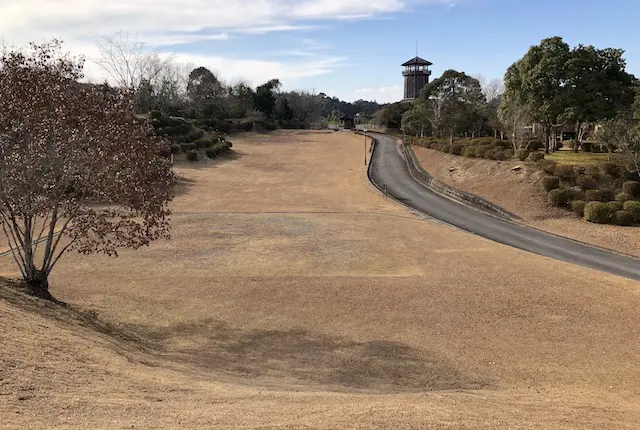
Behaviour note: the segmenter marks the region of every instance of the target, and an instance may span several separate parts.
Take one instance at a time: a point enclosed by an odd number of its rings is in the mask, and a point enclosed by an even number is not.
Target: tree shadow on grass
[[[245,380],[269,382],[292,380],[307,386],[338,391],[359,391],[381,393],[414,392],[487,388],[487,383],[457,370],[440,358],[396,342],[384,341],[358,342],[303,330],[257,330],[245,331],[229,327],[225,324],[214,320],[204,320],[196,323],[181,324],[161,329],[150,330],[139,327],[136,331],[147,331],[146,337],[162,349],[164,357],[172,357],[202,368]]]

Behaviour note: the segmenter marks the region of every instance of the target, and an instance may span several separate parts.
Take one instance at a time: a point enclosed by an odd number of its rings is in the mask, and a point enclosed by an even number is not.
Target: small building
[[[355,118],[352,116],[344,115],[340,117],[340,124],[343,128],[348,129],[354,129],[355,127]]]
[[[430,67],[432,63],[417,56],[401,65],[404,67],[403,75],[404,77],[404,101],[414,100],[420,97],[423,88],[428,84],[431,73]]]

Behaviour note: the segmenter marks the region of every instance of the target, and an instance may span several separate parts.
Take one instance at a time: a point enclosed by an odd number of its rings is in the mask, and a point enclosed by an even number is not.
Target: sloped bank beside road
[[[525,163],[514,161],[506,161],[498,162],[490,160],[473,159],[447,154],[434,150],[414,146],[412,149],[423,168],[438,180],[462,190],[482,197],[521,217],[523,222],[529,226],[598,246],[637,256],[640,256],[640,228],[634,228],[586,223],[567,212],[551,206],[539,182],[539,172]],[[522,168],[514,170],[517,165]]]

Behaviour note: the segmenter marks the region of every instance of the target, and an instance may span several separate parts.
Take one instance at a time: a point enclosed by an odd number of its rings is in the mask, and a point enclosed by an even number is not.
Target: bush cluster
[[[543,179],[543,186],[545,190],[545,191],[549,192],[560,187],[560,179],[554,176],[548,176],[544,178]]]

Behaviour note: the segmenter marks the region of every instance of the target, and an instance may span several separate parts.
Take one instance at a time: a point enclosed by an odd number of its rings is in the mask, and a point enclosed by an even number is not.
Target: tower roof
[[[429,66],[434,64],[424,59],[417,56],[412,59],[408,61],[401,65],[403,67],[415,65],[425,65]]]

